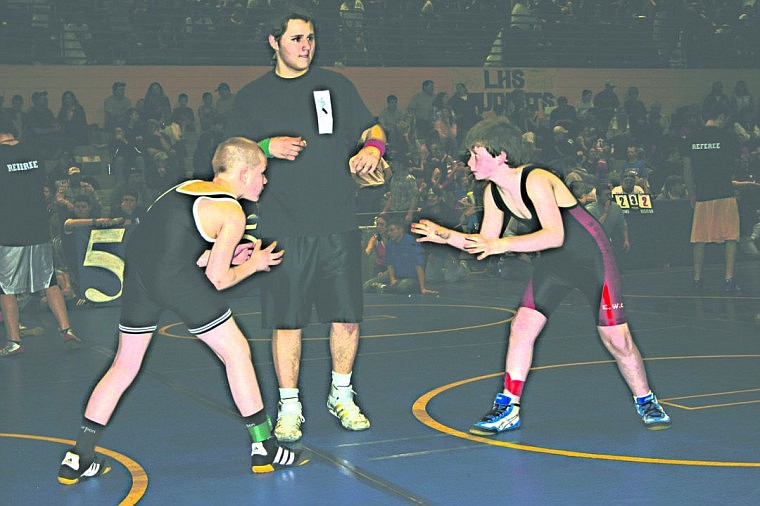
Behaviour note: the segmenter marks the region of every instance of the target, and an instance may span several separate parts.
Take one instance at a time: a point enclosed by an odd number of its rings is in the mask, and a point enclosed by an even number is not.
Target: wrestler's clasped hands
[[[274,240],[270,245],[262,249],[262,241],[258,240],[254,245],[248,262],[253,262],[256,271],[270,271],[271,266],[277,265],[281,263],[284,250],[274,251],[277,244]]]
[[[254,247],[254,243],[250,242],[245,242],[247,243],[242,243],[237,246],[233,254],[233,257],[231,263],[233,265],[239,265],[243,263],[249,259],[252,253]]]

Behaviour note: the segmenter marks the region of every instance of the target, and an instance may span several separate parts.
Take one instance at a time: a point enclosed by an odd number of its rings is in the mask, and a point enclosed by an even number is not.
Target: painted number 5
[[[120,297],[122,292],[124,267],[124,260],[115,254],[103,251],[93,249],[93,245],[101,243],[121,243],[125,233],[125,228],[115,228],[111,229],[92,229],[84,258],[83,267],[92,267],[104,269],[114,274],[117,278],[119,282],[118,292],[114,295],[108,295],[95,288],[87,288],[84,294],[87,299],[93,302],[99,303],[111,301]]]

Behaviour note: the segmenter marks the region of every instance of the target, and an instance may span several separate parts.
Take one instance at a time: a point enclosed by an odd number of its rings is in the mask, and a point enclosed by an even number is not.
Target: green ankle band
[[[264,441],[268,439],[272,436],[272,424],[271,420],[268,415],[266,421],[260,424],[249,427],[248,426],[248,430],[251,436],[253,442],[260,442]]]

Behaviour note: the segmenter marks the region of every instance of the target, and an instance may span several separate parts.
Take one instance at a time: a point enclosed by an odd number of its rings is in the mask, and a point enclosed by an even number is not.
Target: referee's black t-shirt
[[[48,217],[43,190],[46,179],[42,161],[27,143],[19,143],[15,145],[0,144],[0,245],[9,246],[21,246],[45,243],[50,241]]]
[[[266,175],[268,183],[259,200],[260,237],[274,238],[284,235],[295,236],[311,236],[342,232],[357,228],[356,186],[349,172],[348,159],[358,151],[358,142],[363,131],[373,125],[375,121],[352,82],[338,72],[312,67],[306,74],[294,79],[279,78],[272,70],[242,88],[237,94],[235,105],[227,124],[226,136],[243,136],[258,141],[264,138],[278,136],[303,137],[308,144],[295,161],[269,159]],[[330,112],[333,119],[333,132],[320,134],[318,116]],[[324,108],[316,106],[315,92],[329,92],[329,101]]]
[[[732,179],[735,169],[735,161],[738,156],[738,146],[734,136],[731,132],[717,126],[705,126],[689,134],[686,139],[685,154],[690,160],[696,189],[696,201],[705,201],[726,198],[734,196],[734,189],[732,185]]]

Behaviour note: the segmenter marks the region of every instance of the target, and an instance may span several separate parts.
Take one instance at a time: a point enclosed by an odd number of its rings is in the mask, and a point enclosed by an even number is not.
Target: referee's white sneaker
[[[346,387],[337,387],[331,384],[331,391],[327,401],[327,407],[330,413],[337,417],[344,428],[351,431],[362,431],[370,428],[370,422],[362,412],[359,407],[354,401],[354,397],[355,393],[350,385]]]
[[[277,421],[274,430],[275,437],[281,442],[295,442],[301,439],[302,435],[301,427],[305,420],[302,414],[302,405],[299,401],[291,402],[286,402],[280,401],[278,407],[278,412]]]

